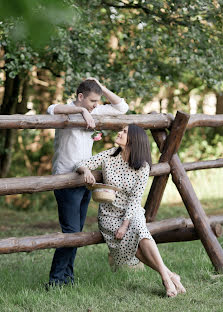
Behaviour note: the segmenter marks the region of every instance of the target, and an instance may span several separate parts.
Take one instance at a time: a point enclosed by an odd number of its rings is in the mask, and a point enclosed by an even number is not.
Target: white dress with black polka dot
[[[90,159],[77,163],[74,169],[81,167],[87,167],[92,171],[102,166],[103,179],[104,183],[119,187],[122,191],[116,192],[116,199],[111,203],[102,203],[99,205],[98,220],[99,228],[110,250],[110,252],[114,260],[117,265],[124,264],[134,265],[138,263],[138,260],[135,256],[140,241],[144,238],[153,239],[146,226],[145,216],[144,215],[145,211],[141,206],[142,197],[148,180],[150,167],[146,162],[146,165],[137,170],[130,168],[128,163],[122,159],[121,153],[114,157],[112,156],[117,148],[113,148],[91,157]],[[127,231],[122,240],[116,240],[115,235],[116,231],[126,219],[131,220]]]

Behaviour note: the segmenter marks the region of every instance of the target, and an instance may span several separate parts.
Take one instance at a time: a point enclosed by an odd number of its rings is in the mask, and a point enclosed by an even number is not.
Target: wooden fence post
[[[169,163],[171,168],[171,174],[174,182],[180,194],[190,216],[196,230],[203,244],[206,251],[216,270],[216,271],[221,272],[223,271],[223,251],[220,245],[211,228],[210,224],[201,204],[198,199],[192,185],[180,160],[177,154],[174,154],[172,158]],[[155,137],[159,147],[164,144],[164,136],[161,130],[161,134]]]
[[[166,138],[166,131],[151,130],[153,136],[155,140],[157,135],[161,135],[163,138],[162,143],[157,146],[160,148],[162,154],[160,158],[159,163],[169,162],[172,157],[172,155],[178,151],[182,138],[184,134],[190,117],[188,114],[178,111],[172,125],[170,133]],[[146,214],[146,218],[147,222],[154,221],[155,218],[162,199],[163,194],[168,180],[169,174],[160,176],[154,177],[153,181],[145,206]]]

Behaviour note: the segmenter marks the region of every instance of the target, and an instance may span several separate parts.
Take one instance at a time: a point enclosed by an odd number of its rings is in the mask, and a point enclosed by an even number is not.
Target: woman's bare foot
[[[178,294],[181,294],[186,293],[186,290],[180,281],[180,276],[177,274],[173,272],[171,272],[170,276],[171,280],[175,286],[176,289]]]
[[[169,297],[176,297],[177,295],[177,291],[174,284],[171,279],[167,279],[169,280],[163,280],[163,284],[166,289],[166,295]]]

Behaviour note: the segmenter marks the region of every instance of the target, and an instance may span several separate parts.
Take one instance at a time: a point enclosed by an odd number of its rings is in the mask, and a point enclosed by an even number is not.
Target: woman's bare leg
[[[167,268],[165,264],[164,264],[169,275],[169,276],[174,284],[178,294],[182,293],[186,293],[186,290],[180,281],[180,276],[176,273],[171,271]],[[139,260],[150,267],[155,270],[157,270],[157,267],[153,266],[153,263],[150,262],[150,260],[145,258],[141,250],[140,246],[139,246],[137,251],[136,256]]]
[[[150,260],[150,259],[145,258],[141,249],[139,245],[138,248],[138,249],[136,253],[136,257],[142,262],[146,265],[153,269],[154,271],[155,269],[158,273],[157,268],[157,267],[153,265],[153,264]]]
[[[173,282],[169,274],[172,273],[165,265],[161,257],[158,249],[155,242],[152,240],[146,239],[142,239],[139,244],[139,247],[135,256],[139,258],[140,262],[141,261],[155,270],[160,274],[164,285],[166,289],[166,292],[169,297],[173,297],[177,295],[177,291]]]

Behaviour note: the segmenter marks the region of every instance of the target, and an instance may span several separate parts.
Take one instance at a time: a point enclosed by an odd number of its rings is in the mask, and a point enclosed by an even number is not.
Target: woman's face
[[[124,148],[126,146],[127,142],[128,131],[128,127],[127,125],[124,129],[117,133],[119,134],[117,136],[115,142],[116,143],[121,147]]]

